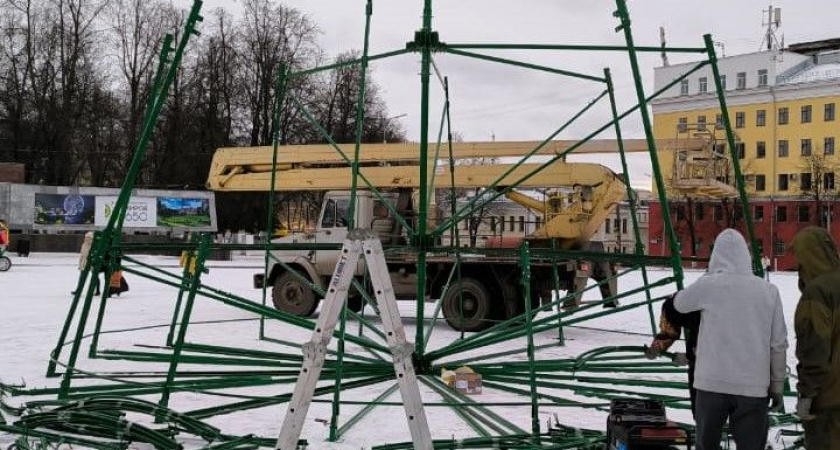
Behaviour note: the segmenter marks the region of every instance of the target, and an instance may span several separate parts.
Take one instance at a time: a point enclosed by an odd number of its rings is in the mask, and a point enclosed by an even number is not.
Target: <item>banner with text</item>
[[[124,226],[128,228],[153,228],[157,226],[157,199],[154,197],[132,197],[129,202],[126,215]],[[114,196],[97,196],[96,206],[95,223],[96,226],[106,226],[113,210],[118,197]]]

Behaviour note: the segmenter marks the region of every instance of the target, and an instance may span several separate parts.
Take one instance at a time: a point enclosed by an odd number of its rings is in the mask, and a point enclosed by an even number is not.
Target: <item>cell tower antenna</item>
[[[660,37],[662,52],[661,50],[661,55],[662,63],[664,67],[668,67],[670,65],[666,51],[665,52],[666,46],[666,37],[665,30],[664,26],[660,26]]]
[[[762,11],[763,13],[762,26],[766,27],[765,35],[760,48],[766,48],[767,51],[771,51],[780,52],[782,49],[778,37],[778,30],[781,25],[781,8],[774,8],[771,3],[767,9]]]

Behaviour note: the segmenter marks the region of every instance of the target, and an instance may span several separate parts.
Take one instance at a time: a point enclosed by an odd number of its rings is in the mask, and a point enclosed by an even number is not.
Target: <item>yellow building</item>
[[[832,224],[835,213],[840,213],[835,177],[840,168],[837,145],[840,138],[840,120],[837,115],[840,104],[840,39],[794,45],[783,51],[767,51],[723,58],[718,62],[732,128],[736,135],[738,155],[750,201],[750,211],[765,254],[775,257],[778,268],[789,268],[793,263],[785,247],[797,229],[811,224],[829,227],[836,236],[840,229]],[[719,143],[719,151],[728,151],[721,119],[716,87],[710,68],[706,67],[684,79],[652,104],[655,137],[659,139],[707,136]],[[684,255],[706,256],[713,237],[722,229],[728,227],[743,228],[743,213],[738,205],[728,200],[689,198],[670,188],[667,196],[674,202],[670,212],[674,216]],[[695,63],[656,68],[655,83],[657,89],[686,73]],[[675,172],[675,149],[658,149],[661,169],[669,187]],[[653,244],[651,250],[655,255],[663,249]],[[720,181],[732,183],[731,172]],[[655,230],[651,227],[651,238],[656,239]],[[656,223],[652,209],[651,224]]]

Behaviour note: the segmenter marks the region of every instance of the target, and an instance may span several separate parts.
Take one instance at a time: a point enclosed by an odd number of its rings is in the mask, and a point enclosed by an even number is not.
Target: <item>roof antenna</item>
[[[765,35],[759,50],[764,49],[771,53],[771,60],[777,61],[781,61],[781,54],[784,48],[783,37],[780,43],[778,36],[778,30],[781,25],[781,8],[774,8],[771,3],[766,10],[762,10],[763,16],[766,15],[762,20],[762,26],[766,27]]]

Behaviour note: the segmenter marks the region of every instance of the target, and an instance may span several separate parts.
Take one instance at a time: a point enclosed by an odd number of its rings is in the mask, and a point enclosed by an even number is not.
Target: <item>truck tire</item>
[[[459,304],[459,293],[457,281],[453,283],[452,287],[446,294],[442,303],[443,314],[448,324],[454,329],[460,331],[479,331],[490,327],[494,322],[494,311],[492,298],[483,283],[472,278],[463,277],[460,282],[460,297],[463,301],[463,310]]]
[[[523,316],[519,323],[524,324],[525,320],[524,316],[525,310],[525,305],[522,296],[521,286],[509,283],[503,283],[501,291],[503,296],[502,302],[504,306],[505,320],[511,319],[518,316]],[[532,291],[531,300],[532,311],[540,306],[540,298],[538,293]],[[536,313],[532,313],[532,320],[536,315]]]
[[[4,272],[10,270],[12,264],[11,260],[7,257],[3,256],[4,257],[0,257],[0,272]]]
[[[302,317],[310,317],[315,311],[320,301],[315,297],[315,293],[294,274],[290,272],[286,272],[275,279],[272,295],[272,299],[276,309],[291,314]]]

